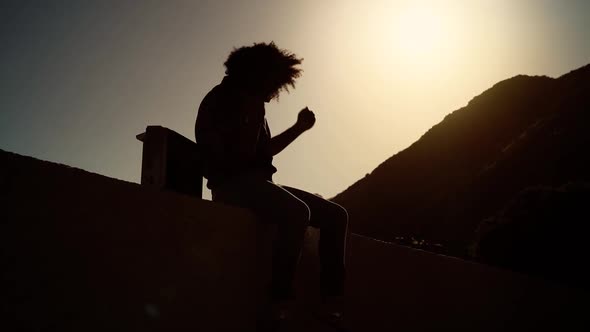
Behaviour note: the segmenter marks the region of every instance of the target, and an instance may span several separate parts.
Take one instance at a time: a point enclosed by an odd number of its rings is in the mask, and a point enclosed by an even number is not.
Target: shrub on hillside
[[[525,189],[520,193],[497,215],[484,221],[478,229],[478,240],[474,248],[476,258],[484,262],[527,273],[543,276],[554,280],[581,285],[590,276],[585,266],[588,250],[585,242],[588,236],[584,231],[590,219],[590,183],[571,183],[559,188],[539,187]]]

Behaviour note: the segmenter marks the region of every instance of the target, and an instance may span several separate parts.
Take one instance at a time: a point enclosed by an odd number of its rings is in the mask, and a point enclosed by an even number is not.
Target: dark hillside
[[[549,185],[558,186],[568,182],[588,180],[590,167],[587,146],[590,135],[585,127],[589,116],[590,66],[586,66],[558,78],[518,76],[498,83],[469,102],[467,106],[451,113],[410,146],[382,163],[369,175],[355,183],[334,199],[350,211],[353,231],[386,240],[420,238],[441,243],[453,253],[461,254],[474,237],[474,231],[481,219],[493,214],[524,188],[536,185]]]

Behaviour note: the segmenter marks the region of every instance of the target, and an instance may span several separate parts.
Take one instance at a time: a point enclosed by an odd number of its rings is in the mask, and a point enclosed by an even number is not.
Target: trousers
[[[348,220],[347,211],[342,206],[311,193],[295,188],[279,185],[267,180],[253,177],[237,177],[218,186],[212,192],[213,201],[234,205],[250,209],[264,222],[277,224],[277,237],[273,245],[272,273],[270,295],[272,299],[278,301],[290,299],[293,295],[293,281],[300,256],[305,232],[308,225],[320,229],[319,245],[320,275],[320,291],[322,296],[339,296],[343,294],[345,274],[345,255]]]

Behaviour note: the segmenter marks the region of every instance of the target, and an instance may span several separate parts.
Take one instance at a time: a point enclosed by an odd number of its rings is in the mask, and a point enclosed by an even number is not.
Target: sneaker
[[[280,330],[281,326],[285,325],[286,321],[291,318],[293,302],[289,301],[271,302],[269,305],[259,318],[257,324],[257,332],[275,332]]]
[[[345,332],[349,331],[346,326],[346,323],[344,319],[343,308],[344,310],[344,297],[340,296],[336,296],[330,297],[323,298],[320,304],[314,313],[317,319],[321,322],[329,326],[336,331]]]

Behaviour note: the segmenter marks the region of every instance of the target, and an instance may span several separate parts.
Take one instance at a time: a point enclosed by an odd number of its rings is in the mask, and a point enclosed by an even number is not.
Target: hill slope
[[[500,82],[470,101],[468,105],[447,115],[443,121],[433,127],[416,142],[379,165],[371,174],[360,180],[333,199],[348,209],[354,231],[380,239],[393,240],[399,237],[420,237],[444,243],[451,252],[461,253],[473,239],[476,227],[483,218],[492,215],[502,207],[517,193],[530,186],[539,185],[558,186],[571,181],[589,181],[590,165],[587,147],[590,137],[585,127],[590,117],[590,64],[558,78],[519,76]]]

